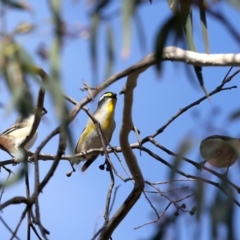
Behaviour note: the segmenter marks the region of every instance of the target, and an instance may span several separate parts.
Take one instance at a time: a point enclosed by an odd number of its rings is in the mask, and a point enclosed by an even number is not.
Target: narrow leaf
[[[194,66],[194,70],[196,74],[198,81],[202,89],[209,100],[210,100],[208,93],[204,85],[204,82],[202,72],[202,68],[198,66]]]
[[[167,0],[167,2],[171,10],[175,13],[176,13],[179,1],[180,0]]]
[[[134,1],[124,0],[122,2],[122,16],[123,24],[122,22],[123,35],[122,33],[123,39],[123,44],[121,53],[123,58],[127,58],[128,57],[130,53],[131,33],[131,19],[134,9],[135,4]]]
[[[30,6],[21,1],[17,1],[5,0],[0,0],[1,1],[3,5],[13,8],[17,10],[31,10],[31,8],[29,7]]]
[[[165,22],[160,28],[157,34],[157,35],[155,43],[155,50],[156,64],[156,68],[159,73],[161,69],[161,63],[163,51],[165,44],[170,34],[173,33],[176,37],[181,39],[183,37],[182,35],[182,31],[181,16],[180,14],[176,13],[176,14],[172,16],[167,20]]]
[[[138,36],[139,44],[140,42],[140,47],[143,53],[147,52],[146,51],[146,37],[145,37],[146,35],[144,31],[144,30],[141,18],[137,12],[137,10],[134,14],[134,19],[135,23]]]
[[[192,14],[190,11],[186,19],[185,28],[184,28],[185,30],[186,38],[189,49],[190,50],[196,52],[196,48],[194,42],[193,35],[192,20]]]
[[[210,52],[209,47],[208,33],[207,26],[206,12],[204,6],[204,0],[201,0],[202,2],[199,7],[199,11],[201,24],[202,31],[204,43],[205,48],[205,52],[208,53]]]
[[[100,15],[103,9],[104,10],[106,8],[111,1],[109,0],[100,0],[96,1],[96,3],[94,7],[95,9],[94,8],[94,13],[98,14]]]
[[[232,121],[237,120],[240,118],[240,109],[236,110],[238,111],[234,111],[233,114],[232,112],[228,118],[228,120]]]
[[[183,140],[183,141],[179,147],[179,150],[177,152],[177,157],[175,157],[174,161],[172,165],[173,165],[173,168],[171,172],[170,170],[170,175],[168,179],[169,179],[173,180],[175,175],[176,171],[179,167],[182,162],[182,157],[189,151],[192,146],[190,139],[187,139]]]
[[[232,5],[234,6],[232,7],[236,7],[239,11],[240,9],[240,4],[239,0],[227,0],[228,3]]]
[[[111,26],[110,23],[107,27],[107,37],[106,41],[107,45],[106,48],[107,52],[107,56],[106,71],[106,78],[112,73],[114,62],[114,48],[113,31]]]
[[[21,24],[20,24],[14,29],[14,33],[28,33],[34,30],[35,26],[35,25],[28,23],[23,23]]]
[[[98,14],[92,14],[91,19],[92,23],[91,26],[91,30],[90,47],[90,53],[92,65],[92,72],[95,73],[94,78],[95,79],[97,79],[97,42],[98,30],[100,21],[99,16]]]
[[[51,2],[51,9],[55,16],[57,15],[58,17],[60,15],[61,7],[61,2],[63,1],[59,0],[50,0]]]

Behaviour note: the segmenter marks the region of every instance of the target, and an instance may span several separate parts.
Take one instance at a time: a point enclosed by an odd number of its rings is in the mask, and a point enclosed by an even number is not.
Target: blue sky
[[[80,170],[80,166],[76,166],[77,171],[69,178],[64,174],[71,169],[69,163],[62,161],[52,178],[39,197],[42,223],[51,232],[50,239],[91,239],[95,230],[102,226],[107,192],[110,181],[109,174],[105,171],[100,171],[98,167],[105,159],[100,156],[95,163],[84,174]],[[173,62],[164,62],[161,74],[157,74],[155,68],[151,67],[140,76],[134,94],[133,117],[134,123],[141,132],[141,138],[152,134],[182,108],[204,95],[197,83],[196,76],[187,74],[185,64]],[[185,155],[196,162],[202,161],[198,150],[200,142],[204,137],[215,134],[219,134],[240,137],[239,122],[227,122],[228,115],[234,111],[239,110],[239,88],[229,91],[224,91],[211,97],[211,102],[207,100],[188,111],[172,123],[163,133],[155,138],[159,143],[173,151],[177,152],[182,142],[186,139],[190,139],[193,148]],[[98,50],[98,79],[93,79],[94,76],[89,55],[89,41],[81,38],[65,39],[61,59],[61,74],[62,86],[66,94],[78,101],[85,97],[87,93],[80,91],[82,80],[93,86],[104,80],[106,60],[106,25],[102,24],[99,31]],[[138,10],[144,27],[147,46],[146,51],[142,51],[134,23],[132,21],[132,29],[131,50],[129,58],[125,59],[121,58],[122,34],[121,17],[116,17],[110,22],[113,28],[116,60],[114,64],[113,73],[121,71],[135,63],[153,50],[155,36],[162,23],[171,13],[165,1],[153,1],[154,5],[145,4]],[[50,47],[52,39],[52,29],[49,9],[45,1],[29,1],[33,8],[32,14],[16,11],[8,11],[6,28],[9,33],[21,22],[32,22],[37,24],[37,30],[30,34],[16,37],[17,41],[24,46],[33,58],[36,64],[49,72],[49,64],[37,57],[36,50],[40,43]],[[143,195],[113,234],[113,240],[131,239],[142,240],[149,239],[158,225],[152,224],[133,231],[137,226],[157,218]],[[179,232],[178,239],[185,239],[186,235],[194,234],[199,226],[205,230],[200,232],[200,239],[211,239],[208,214],[208,210],[215,197],[216,190],[213,186],[206,187],[204,213],[198,225],[188,213],[181,213],[177,221],[176,227]],[[210,53],[239,53],[239,46],[222,24],[217,23],[215,19],[208,17],[208,23],[210,46]],[[170,169],[143,153],[140,157],[139,151],[134,150],[145,179],[149,181],[164,181],[169,179]],[[86,25],[90,24],[86,9],[85,1],[63,1],[62,12],[64,21],[71,29],[76,23]],[[46,106],[48,113],[42,120],[37,141],[31,150],[35,150],[39,143],[58,125],[51,100],[47,93],[46,100]],[[229,67],[205,67],[203,73],[206,87],[209,92],[216,88],[221,82]],[[0,214],[13,230],[19,220],[24,206],[9,206]],[[133,185],[130,181],[126,183],[115,177],[116,186],[120,185],[112,213],[116,211],[131,191]],[[123,101],[123,96],[118,94],[118,99],[115,117],[117,125],[111,142],[112,146],[119,146],[119,132],[121,125]],[[88,118],[84,112],[80,112],[76,118],[70,125],[75,143],[76,142]],[[25,187],[24,180],[6,188],[1,202],[17,195],[25,195]],[[198,12],[194,10],[194,34],[196,46],[199,52],[204,52],[204,46],[199,21]],[[225,2],[214,7],[227,16],[232,16],[228,20],[233,24],[239,22],[239,12]],[[5,109],[0,109],[1,122],[0,131],[3,131],[15,121],[16,113],[7,114]],[[52,154],[56,153],[58,137],[54,137],[41,152]],[[6,105],[10,100],[10,96],[3,81],[0,81],[1,101]],[[237,184],[239,180],[239,162],[229,170],[230,179]],[[165,200],[149,195],[159,212],[163,211],[167,204]],[[40,179],[44,177],[52,163],[51,161],[40,161]],[[119,93],[124,85],[126,79],[121,79],[106,90]],[[148,143],[145,145],[168,161],[173,162],[173,158]],[[180,167],[184,172],[191,174],[200,174],[187,163],[182,163]],[[26,239],[26,221],[24,221],[17,234],[21,239]],[[9,239],[10,234],[0,222],[1,239]],[[112,161],[119,172],[124,175],[123,171],[117,159],[111,154]],[[30,179],[32,190],[34,181],[33,164],[30,164]],[[239,76],[236,76],[228,86],[239,85]],[[214,177],[203,171],[200,176],[216,181]],[[93,113],[96,107],[97,100],[87,105]],[[37,87],[33,80],[29,79],[33,92],[37,94]],[[240,212],[239,208],[235,206],[235,218],[238,223]],[[1,160],[9,159],[6,153],[0,151]],[[6,180],[6,172],[2,170],[0,176],[1,181]],[[133,143],[137,141],[135,136],[132,132],[129,141]],[[192,200],[187,200],[187,208],[191,208],[193,204]],[[115,9],[121,1],[116,1],[110,8]],[[170,189],[171,185],[161,185],[161,189]],[[234,232],[240,237],[240,233],[236,224]],[[13,171],[17,171],[18,166],[9,166]],[[193,184],[186,182],[182,186],[193,186]],[[170,231],[170,239],[177,239]],[[235,29],[240,30],[239,25],[235,24]],[[221,230],[222,235],[226,234],[226,230]],[[176,179],[184,178],[176,174]],[[174,43],[170,39],[167,45]],[[214,110],[218,110],[216,114],[212,114]],[[175,212],[172,207],[169,212]]]

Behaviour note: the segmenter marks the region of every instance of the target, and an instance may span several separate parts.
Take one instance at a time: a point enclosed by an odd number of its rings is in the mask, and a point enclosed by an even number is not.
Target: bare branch
[[[29,205],[30,203],[30,201],[26,198],[21,196],[17,196],[15,197],[14,197],[8,200],[2,204],[0,206],[0,211],[4,209],[6,207],[10,205],[15,204],[26,203],[24,204]]]
[[[188,178],[190,178],[202,181],[203,182],[207,183],[216,187],[220,190],[230,198],[231,198],[236,205],[240,207],[240,203],[235,199],[232,196],[232,195],[227,192],[225,188],[222,187],[219,183],[215,182],[199,177],[190,174],[184,173],[184,172],[177,169],[174,170],[179,174]],[[159,156],[148,149],[144,147],[142,147],[142,150],[147,153],[151,156],[157,160],[161,162],[168,167],[172,169],[173,167],[170,163],[166,161]]]
[[[135,182],[134,188],[128,197],[123,204],[103,228],[100,234],[99,240],[104,240],[110,238],[112,233],[118,225],[127,214],[140,197],[143,190],[144,184],[143,176],[139,167],[135,156],[132,150],[129,145],[130,145],[128,141],[128,136],[133,127],[132,118],[133,91],[137,84],[137,79],[140,72],[136,71],[136,72],[129,75],[127,81],[126,86],[124,90],[124,105],[123,114],[122,127],[120,133],[120,143],[125,160],[127,164]],[[146,69],[142,69],[143,72]]]

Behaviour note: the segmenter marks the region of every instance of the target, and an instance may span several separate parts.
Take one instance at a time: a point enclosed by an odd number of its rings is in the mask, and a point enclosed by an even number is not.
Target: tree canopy
[[[240,216],[239,157],[240,150],[239,127],[240,106],[239,89],[239,14],[240,4],[234,0],[223,1],[143,0],[127,1],[92,0],[78,1],[24,1],[0,0],[0,72],[1,106],[0,165],[0,230],[2,239],[110,239],[238,239],[240,235],[237,224]],[[94,114],[100,97],[106,90],[117,94],[115,114],[116,127],[110,143],[106,142],[104,134]],[[14,140],[8,133],[20,128],[18,124],[6,131],[20,114],[23,119],[33,113],[35,117],[29,133],[19,145],[20,154],[12,156],[5,139]],[[90,149],[86,152],[75,154],[74,149],[88,118],[92,118],[103,148]],[[81,165],[72,165],[73,160],[93,153],[101,154],[85,172],[81,172]],[[37,141],[29,150],[26,146],[38,131]],[[46,107],[47,114],[40,116]]]

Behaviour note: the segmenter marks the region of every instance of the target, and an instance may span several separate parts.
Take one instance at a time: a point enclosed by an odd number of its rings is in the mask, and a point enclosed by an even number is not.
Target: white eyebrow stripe
[[[110,98],[114,95],[112,93],[108,92],[104,94],[100,97],[99,101],[100,101],[105,97],[109,97]]]
[[[101,97],[99,100],[100,102],[105,96],[105,94],[102,96]]]

